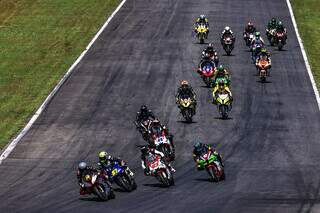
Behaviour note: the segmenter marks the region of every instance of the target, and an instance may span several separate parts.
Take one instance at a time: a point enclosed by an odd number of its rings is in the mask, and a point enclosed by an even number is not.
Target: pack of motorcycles
[[[156,123],[158,124],[159,120],[155,123],[153,119],[148,119],[139,123],[135,122],[137,128],[148,145],[146,145],[159,151],[164,154],[164,158],[156,155],[152,158],[146,160],[151,176],[156,178],[162,184],[167,187],[174,185],[173,172],[167,167],[175,158],[175,148],[172,135],[169,134],[167,129],[162,125],[153,125]],[[114,194],[110,185],[106,186],[103,173],[109,177],[109,181],[116,184],[125,191],[130,192],[137,188],[133,173],[128,174],[127,170],[118,164],[114,164],[108,171],[101,171],[94,174],[87,180],[87,190],[98,197],[103,200],[114,198]],[[225,179],[224,168],[218,165],[216,157],[211,150],[209,150],[201,156],[197,166],[201,170],[206,170],[209,176],[212,181],[219,181]],[[210,59],[202,60],[198,68],[202,72],[198,72],[206,85],[210,88],[216,87],[218,79],[215,78],[215,74],[219,61],[218,54],[210,55]],[[194,114],[194,106],[191,97],[181,97],[178,102],[181,113],[187,122],[191,122]],[[254,64],[263,83],[268,75],[269,64],[268,60],[262,58]],[[274,29],[267,35],[271,46],[277,46],[281,51],[285,42],[283,40],[284,36],[276,34]],[[254,56],[258,55],[263,46],[250,46],[254,38],[254,34],[244,33],[243,38],[250,50],[255,49]],[[234,39],[230,37],[225,37],[220,41],[227,55],[230,55],[234,47]],[[226,108],[230,109],[229,105],[231,104],[226,94],[217,94],[221,96],[217,100],[218,111],[221,113],[221,106],[227,106]],[[208,36],[206,26],[199,25],[197,32],[197,37],[202,45]],[[222,113],[222,118],[228,117]],[[224,80],[229,83],[229,78]]]

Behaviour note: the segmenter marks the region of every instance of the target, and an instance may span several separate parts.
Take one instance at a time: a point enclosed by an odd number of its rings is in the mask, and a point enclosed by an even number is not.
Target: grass
[[[303,42],[307,52],[308,57],[314,77],[317,83],[318,89],[320,85],[320,65],[319,63],[320,55],[320,0],[291,0],[295,16],[298,26],[300,35],[301,35]]]
[[[120,0],[11,0],[0,0],[0,57],[1,61],[0,66],[0,149],[4,147],[13,136],[23,127],[70,66],[85,48],[86,46],[108,17],[120,2]]]

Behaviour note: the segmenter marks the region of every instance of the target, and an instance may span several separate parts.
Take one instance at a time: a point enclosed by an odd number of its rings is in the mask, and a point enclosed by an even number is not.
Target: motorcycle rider
[[[181,107],[179,103],[179,102],[181,98],[182,97],[186,95],[186,96],[190,97],[195,107],[193,108],[195,108],[197,104],[196,99],[196,95],[191,85],[189,85],[188,81],[184,80],[180,82],[182,83],[181,84],[177,91],[176,96],[176,103],[181,110]],[[194,109],[194,114],[196,113]]]
[[[219,94],[226,94],[226,92],[229,96],[231,104],[229,105],[232,105],[233,99],[233,97],[231,91],[228,86],[227,86],[223,80],[219,80],[218,85],[214,88],[212,93],[213,97],[212,103],[215,104],[217,104],[217,98]]]
[[[269,64],[269,72],[268,70],[267,75],[269,75],[271,71],[271,62],[270,53],[266,50],[268,49],[263,48],[259,54],[257,55],[256,62],[256,66],[258,70],[258,68],[259,62],[261,58],[266,58]]]
[[[256,59],[256,54],[257,56],[258,52],[256,52],[256,46],[259,45],[263,48],[265,44],[263,38],[261,36],[260,32],[256,32],[255,35],[255,36],[251,43],[252,57],[252,62],[255,63]]]
[[[158,155],[164,163],[170,170],[173,174],[176,171],[171,165],[168,161],[165,160],[164,155],[163,153],[153,148],[151,148],[147,146],[143,146],[141,149],[141,161],[142,167],[146,176],[150,176],[151,175],[149,166],[147,164],[147,159],[150,157],[154,157]]]
[[[222,161],[222,157],[216,150],[216,149],[211,147],[210,145],[199,142],[196,142],[194,145],[193,156],[194,160],[198,166],[198,161],[199,161],[201,156],[209,151],[212,151],[213,155],[215,155],[217,158],[222,167],[224,167],[224,165]],[[199,166],[198,168],[197,166],[198,170],[200,170]]]
[[[91,176],[95,173],[101,172],[99,170],[90,166],[88,166],[86,162],[80,162],[78,165],[77,175],[78,181],[80,188],[80,195],[84,195],[88,193],[89,193],[86,189],[84,183],[86,175],[90,175]],[[108,177],[109,176],[105,175],[105,183],[108,184],[109,187],[112,188],[110,182],[108,181]]]
[[[160,129],[164,131],[165,134],[168,138],[171,143],[173,150],[174,150],[175,146],[174,148],[173,139],[173,135],[169,133],[169,129],[164,125],[157,119],[153,120],[150,126],[149,133],[149,135],[148,139],[151,140],[153,139],[150,137],[150,133],[152,133],[156,132]]]
[[[226,78],[229,82],[229,73],[226,68],[223,67],[223,65],[220,65],[216,70],[214,74],[215,78],[215,82],[218,78]]]
[[[142,105],[140,109],[141,110],[137,112],[136,117],[136,124],[139,131],[142,135],[144,140],[147,140],[148,133],[142,126],[141,128],[141,124],[145,124],[143,123],[149,120],[151,121],[155,119],[155,117],[153,113],[150,109],[148,109],[146,105]]]
[[[226,26],[222,32],[221,35],[221,39],[220,37],[222,45],[224,43],[224,39],[228,36],[230,36],[233,42],[235,41],[235,38],[233,33],[230,27],[228,26]]]
[[[208,57],[207,59],[208,55],[212,61],[213,59],[213,62],[217,65],[219,61],[218,55],[216,50],[214,49],[214,45],[211,43],[209,43],[207,47],[202,51],[202,58],[203,60],[205,58],[207,61]]]
[[[207,32],[206,36],[208,35],[209,31],[209,22],[205,15],[201,14],[196,20],[195,24],[195,28],[194,31],[197,32],[197,28],[202,24],[206,26],[207,30]]]
[[[245,28],[244,34],[254,34],[256,31],[256,27],[254,25],[250,20],[247,24],[247,26]]]
[[[276,33],[283,33],[284,35],[285,41],[287,38],[287,31],[282,22],[283,21],[279,21],[276,26]]]
[[[133,173],[122,159],[114,157],[110,155],[105,151],[101,151],[100,153],[99,151],[99,160],[98,164],[99,168],[103,171],[107,171],[114,168],[112,167],[116,164],[117,164],[124,168],[127,172],[127,174],[128,174],[133,177]]]
[[[271,30],[276,28],[277,24],[277,19],[274,17],[268,22],[267,27],[267,32],[269,32]]]

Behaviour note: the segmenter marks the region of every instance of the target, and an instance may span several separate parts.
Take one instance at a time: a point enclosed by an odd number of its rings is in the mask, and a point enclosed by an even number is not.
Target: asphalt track
[[[320,146],[320,114],[294,31],[285,0],[197,0],[129,0],[120,10],[83,59],[27,135],[0,167],[0,212],[161,212],[320,212],[319,200],[320,180],[319,176]],[[195,17],[202,13],[208,14],[211,26],[210,39],[217,45],[220,55],[222,50],[218,42],[218,36],[224,25],[229,24],[237,35],[236,47],[232,57],[221,56],[221,61],[232,71],[232,88],[235,100],[230,120],[220,120],[215,107],[210,104],[210,93],[194,71],[203,45],[199,45],[192,34],[192,25]],[[169,189],[160,187],[154,178],[144,176],[140,165],[138,145],[144,143],[132,124],[135,114],[141,104],[147,104],[173,132],[177,146],[176,175],[176,186]],[[100,202],[91,198],[79,199],[75,171],[75,167],[80,160],[95,162],[98,151],[103,149],[120,156],[126,160],[136,173],[138,188],[135,192],[125,193],[117,190],[116,199],[106,202]],[[244,25],[251,18],[263,32],[266,22],[273,16],[281,17],[288,28],[289,38],[285,51],[280,52],[271,48],[273,63],[272,76],[269,83],[260,84],[241,36]],[[208,183],[206,173],[196,171],[191,154],[194,139],[200,139],[215,145],[224,156],[226,167],[226,181],[218,183]],[[198,96],[198,113],[193,124],[184,123],[175,105],[174,95],[178,82],[185,78],[192,83]]]

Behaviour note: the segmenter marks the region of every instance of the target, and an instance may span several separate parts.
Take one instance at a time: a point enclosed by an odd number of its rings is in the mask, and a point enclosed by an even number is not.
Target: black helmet
[[[81,171],[85,170],[87,167],[87,163],[85,162],[80,162],[78,165],[78,169]]]
[[[194,148],[196,151],[200,151],[202,147],[202,143],[200,141],[196,141],[194,144]]]
[[[283,25],[282,21],[280,21],[277,23],[279,24],[277,25],[282,27]]]
[[[224,87],[225,85],[224,79],[223,81],[221,78],[221,81],[220,79],[218,83],[219,87]]]
[[[271,20],[271,23],[276,24],[277,21],[275,17],[274,16]]]
[[[249,28],[250,28],[254,26],[252,22],[250,20],[247,25]]]
[[[211,43],[209,43],[208,47],[207,45],[207,50],[210,51],[214,51],[214,45]]]

